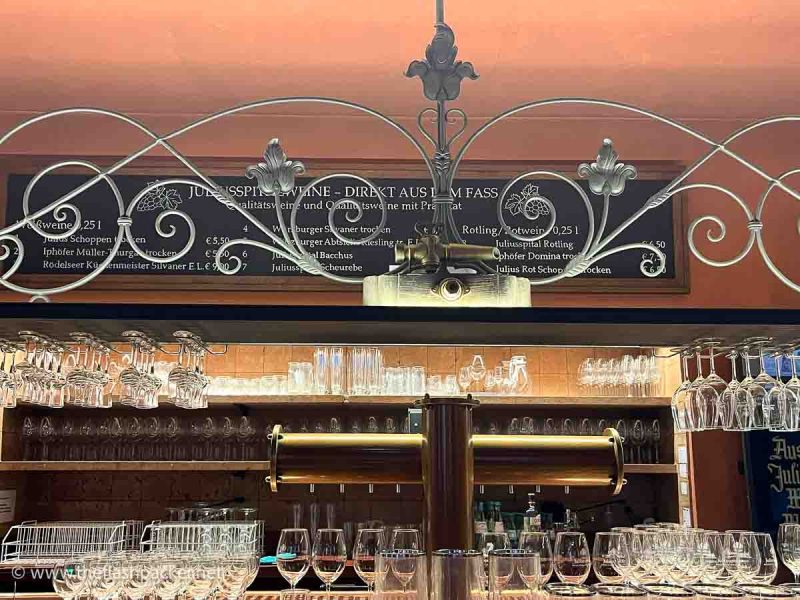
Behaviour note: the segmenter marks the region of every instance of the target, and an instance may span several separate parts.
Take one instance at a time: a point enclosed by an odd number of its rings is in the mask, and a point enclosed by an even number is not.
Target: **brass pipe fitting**
[[[422,484],[422,452],[425,441],[421,434],[377,434],[283,433],[277,424],[270,438],[270,474],[267,478],[273,491],[277,491],[279,484],[339,483]],[[474,483],[488,485],[522,484],[527,485],[558,485],[612,487],[614,495],[620,492],[624,483],[624,468],[621,438],[615,429],[607,429],[599,436],[479,435],[472,435],[470,443],[474,452]]]

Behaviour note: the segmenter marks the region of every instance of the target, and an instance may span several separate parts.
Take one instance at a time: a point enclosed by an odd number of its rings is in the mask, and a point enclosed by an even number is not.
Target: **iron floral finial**
[[[249,178],[256,177],[260,189],[267,194],[286,193],[290,192],[295,188],[295,175],[305,173],[305,168],[302,162],[289,160],[278,139],[274,138],[269,143],[264,154],[265,162],[247,167],[246,174]]]
[[[637,171],[635,167],[621,162],[617,162],[618,156],[610,139],[604,139],[603,144],[597,156],[597,161],[590,164],[582,163],[578,169],[578,175],[588,179],[590,190],[595,194],[605,196],[618,196],[623,193],[627,180],[637,178]]]
[[[405,74],[408,77],[419,76],[423,83],[423,92],[427,99],[435,101],[454,100],[459,96],[462,78],[478,79],[471,62],[455,61],[458,49],[455,45],[455,36],[451,28],[443,23],[437,23],[436,28],[436,34],[426,50],[426,59],[422,61],[418,60],[412,61]]]

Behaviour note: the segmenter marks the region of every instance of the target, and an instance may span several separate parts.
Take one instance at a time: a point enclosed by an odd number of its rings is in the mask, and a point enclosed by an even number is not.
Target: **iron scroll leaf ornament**
[[[372,189],[379,213],[377,225],[363,228],[364,237],[350,238],[339,225],[342,219],[351,224],[362,222],[368,208],[357,198],[341,198],[331,204],[327,214],[328,229],[341,243],[357,245],[370,243],[386,229],[387,203],[382,191],[368,179],[347,172],[320,175],[297,191],[295,177],[305,172],[303,163],[289,158],[277,138],[267,143],[263,161],[251,165],[243,171],[257,182],[260,190],[275,199],[275,223],[264,223],[172,145],[182,135],[223,118],[275,105],[310,103],[337,106],[375,118],[410,142],[427,168],[436,190],[433,224],[439,226],[450,241],[461,242],[452,211],[453,186],[461,161],[478,138],[497,124],[519,113],[555,106],[599,106],[642,117],[674,129],[706,145],[707,151],[618,225],[606,232],[612,199],[625,193],[626,182],[638,176],[634,166],[622,163],[610,139],[603,140],[595,161],[579,165],[575,174],[536,169],[520,174],[505,185],[497,202],[497,218],[504,232],[522,241],[537,241],[552,233],[557,221],[557,206],[538,191],[535,181],[552,178],[570,187],[585,206],[589,227],[581,249],[558,274],[530,281],[537,286],[585,273],[592,265],[612,255],[629,251],[642,252],[640,270],[646,277],[656,277],[665,271],[664,252],[648,243],[614,244],[622,232],[634,226],[641,216],[684,191],[699,189],[721,194],[740,208],[747,221],[748,237],[737,255],[725,260],[711,259],[698,248],[696,237],[702,231],[711,244],[722,242],[728,233],[725,221],[716,213],[697,217],[688,225],[688,246],[693,255],[709,266],[724,267],[739,263],[756,247],[769,271],[787,286],[800,293],[800,285],[776,267],[765,248],[762,215],[768,200],[777,188],[800,201],[800,193],[785,180],[800,173],[796,168],[775,176],[731,150],[729,146],[762,127],[799,122],[800,116],[783,116],[758,120],[717,141],[675,120],[639,107],[602,99],[580,98],[544,99],[516,106],[486,121],[469,134],[452,157],[450,144],[467,130],[467,116],[460,108],[446,108],[446,103],[459,97],[462,79],[477,79],[472,63],[458,61],[453,30],[443,22],[441,2],[435,35],[422,60],[412,61],[405,75],[421,78],[425,97],[436,105],[422,110],[417,121],[423,137],[435,147],[431,157],[417,138],[396,121],[374,109],[348,101],[323,97],[289,97],[268,99],[232,107],[201,118],[165,134],[158,134],[130,115],[99,108],[68,108],[48,112],[27,119],[0,136],[0,147],[28,127],[76,115],[90,115],[119,121],[147,138],[145,144],[107,167],[85,159],[68,159],[48,165],[32,177],[22,194],[22,217],[0,228],[0,262],[5,268],[0,276],[0,285],[37,301],[87,285],[107,269],[125,242],[141,259],[158,264],[177,261],[189,252],[195,241],[195,225],[175,190],[176,186],[196,186],[234,213],[231,217],[253,224],[261,239],[243,238],[228,241],[217,249],[213,260],[222,274],[240,273],[243,261],[231,250],[243,246],[256,247],[295,264],[306,273],[349,284],[361,284],[362,278],[341,276],[328,270],[307,250],[298,234],[297,217],[311,189],[333,178],[345,177],[357,180]],[[82,229],[85,220],[75,199],[94,186],[103,186],[117,211],[116,232],[108,252],[92,270],[61,286],[36,288],[17,284],[13,279],[24,261],[25,247],[19,234],[23,227],[33,231],[43,244],[71,237]],[[113,175],[154,149],[165,151],[192,175],[151,182],[130,198],[124,197]],[[726,186],[711,182],[688,182],[711,158],[723,154],[768,183],[753,208]],[[34,188],[44,177],[64,168],[81,168],[90,172],[89,179],[35,211],[29,204]],[[178,250],[167,254],[142,248],[131,231],[136,215],[160,208],[153,227],[158,238],[185,240]],[[527,237],[506,223],[504,212],[529,221],[544,219],[548,224]],[[433,136],[420,126],[423,115],[434,114],[437,130]],[[280,199],[292,193],[296,194],[287,214]],[[595,223],[594,198],[603,198],[599,221]],[[52,231],[39,223],[43,218],[61,225]],[[462,122],[455,134],[448,136],[447,125]],[[589,193],[575,181],[575,175],[587,181]],[[484,264],[481,272],[495,272]]]
[[[461,81],[466,77],[474,80],[478,78],[473,66],[470,62],[456,61],[458,49],[455,45],[455,35],[451,28],[443,23],[437,23],[436,32],[432,41],[426,48],[425,60],[415,60],[411,62],[405,74],[408,78],[419,76],[423,83],[423,92],[426,98],[433,101],[451,101],[456,99],[460,94]]]

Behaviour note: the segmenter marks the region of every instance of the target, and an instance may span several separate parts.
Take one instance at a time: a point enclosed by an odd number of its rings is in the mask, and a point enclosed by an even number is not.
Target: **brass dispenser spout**
[[[455,266],[459,264],[482,262],[497,262],[500,258],[500,251],[494,246],[487,246],[459,243],[445,243],[440,240],[438,227],[426,225],[417,225],[416,230],[418,237],[416,241],[411,243],[398,243],[395,247],[395,263],[407,262],[411,267],[420,267],[425,271],[431,273],[437,271],[442,264]]]

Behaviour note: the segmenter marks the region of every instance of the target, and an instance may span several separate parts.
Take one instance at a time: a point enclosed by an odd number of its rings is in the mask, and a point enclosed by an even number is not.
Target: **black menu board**
[[[309,289],[309,276],[289,261],[258,248],[243,246],[229,250],[243,260],[235,279],[218,271],[214,258],[217,249],[230,240],[244,238],[269,243],[268,237],[240,214],[226,206],[201,187],[176,184],[150,191],[132,213],[132,233],[139,248],[162,259],[182,250],[188,239],[189,226],[175,215],[164,218],[161,229],[175,231],[168,239],[158,235],[155,222],[164,211],[175,209],[187,213],[196,228],[195,242],[187,253],[175,262],[151,262],[137,255],[126,240],[97,283],[133,276],[154,290],[162,283],[173,289],[194,281],[212,282],[215,288],[256,280],[268,290],[270,281],[280,282],[281,289],[290,289],[295,281],[304,281],[303,289]],[[527,220],[515,210],[514,201],[534,192],[550,200],[557,213],[551,233],[539,241],[521,242],[504,232],[497,217],[497,201],[510,176],[466,176],[455,183],[453,212],[459,233],[469,243],[497,246],[502,251],[498,271],[525,276],[533,280],[555,276],[584,245],[590,226],[584,199],[566,183],[551,179],[523,180],[509,190],[503,212],[510,226],[524,226],[528,235],[545,230],[552,215],[544,204],[536,220]],[[333,217],[342,234],[357,239],[367,237],[380,221],[379,201],[373,189],[358,178],[330,178],[310,190],[297,210],[296,233],[307,249],[322,265],[337,275],[356,277],[385,273],[393,261],[394,244],[413,238],[415,223],[429,221],[433,206],[431,180],[417,176],[401,177],[370,177],[385,197],[388,212],[385,232],[364,245],[348,245],[332,234],[328,226],[328,207],[343,197],[361,199],[364,210],[363,218],[351,223],[344,208]],[[44,239],[28,226],[17,232],[26,249],[17,277],[47,276],[69,280],[91,271],[106,258],[117,240],[119,210],[114,196],[106,183],[99,182],[72,201],[80,209],[81,229],[65,239]],[[643,242],[653,244],[666,255],[666,271],[654,278],[646,277],[639,268],[645,253],[641,249],[614,254],[597,263],[571,282],[580,280],[588,291],[594,288],[585,282],[596,281],[598,289],[657,290],[684,291],[686,278],[681,239],[681,212],[674,204],[677,197],[646,213],[607,247]],[[213,179],[262,223],[280,235],[273,197],[260,191],[255,180],[242,175],[216,174]],[[612,198],[605,232],[611,231],[670,180],[666,177],[650,177],[629,181],[623,195]],[[58,172],[39,179],[29,197],[31,213],[89,180],[91,174]],[[23,217],[22,198],[36,171],[6,173],[5,224],[14,223]],[[148,183],[185,175],[166,168],[153,172],[115,174],[113,178],[126,205]],[[76,215],[66,210],[59,221],[52,212],[36,221],[41,229],[55,234],[68,230]],[[312,179],[299,176],[294,191],[281,197],[286,223],[299,190]],[[601,218],[602,198],[591,194],[585,181],[575,178],[591,200],[596,227]],[[316,277],[324,290],[328,283]]]

